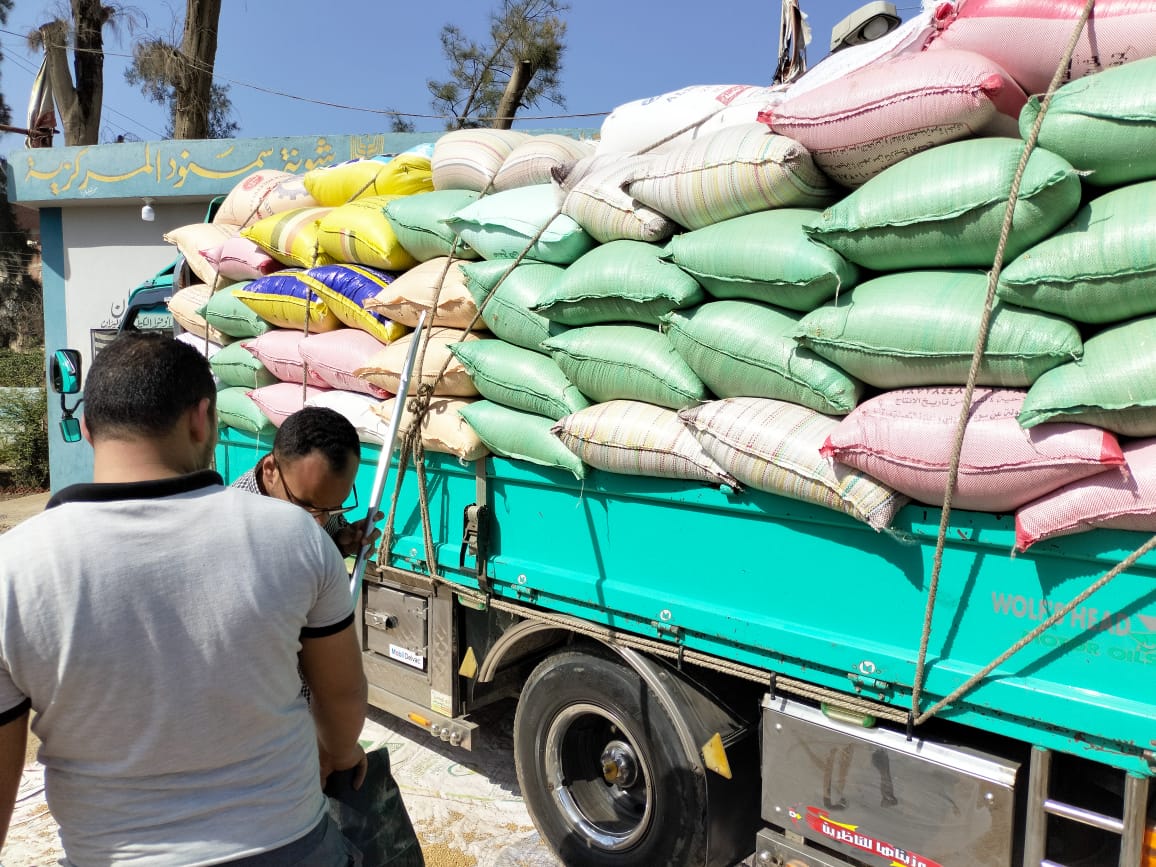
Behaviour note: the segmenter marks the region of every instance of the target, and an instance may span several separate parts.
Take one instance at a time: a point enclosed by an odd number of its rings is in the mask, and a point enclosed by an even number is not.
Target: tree
[[[444,81],[428,80],[427,84],[433,97],[431,104],[435,110],[450,117],[446,129],[490,126],[509,129],[518,110],[546,101],[564,108],[566,102],[559,89],[566,25],[560,16],[571,8],[560,0],[502,0],[501,7],[490,15],[489,42],[480,43],[468,38],[457,25],[447,24],[441,30],[442,49],[449,63],[449,78]]]
[[[7,164],[0,162],[0,346],[24,347],[29,344],[43,343],[43,324],[40,287],[29,273],[28,264],[33,255],[27,235],[17,221],[15,211],[7,196]],[[11,110],[4,97],[0,94],[0,124],[12,124]],[[12,0],[0,0],[0,26],[6,26],[13,4]]]
[[[66,145],[89,145],[98,143],[103,94],[103,30],[121,11],[118,6],[104,4],[97,0],[70,0],[71,22],[63,11],[54,19],[40,26],[28,36],[29,46],[45,51],[53,96],[64,130]],[[70,71],[67,55],[71,36],[73,51],[73,63]]]
[[[232,119],[233,110],[228,86],[213,81],[221,0],[186,0],[186,11],[180,44],[173,38],[151,36],[138,42],[134,47],[132,63],[125,73],[126,82],[139,86],[145,96],[155,103],[169,106],[170,118],[167,134],[174,139],[232,138],[239,130],[239,124]]]

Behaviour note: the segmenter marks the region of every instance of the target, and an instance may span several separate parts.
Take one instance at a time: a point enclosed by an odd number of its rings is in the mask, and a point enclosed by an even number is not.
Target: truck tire
[[[586,867],[688,867],[706,864],[708,848],[707,785],[694,757],[687,755],[674,720],[634,670],[597,652],[566,651],[547,658],[531,673],[521,693],[514,722],[514,751],[519,784],[536,827],[564,864]]]

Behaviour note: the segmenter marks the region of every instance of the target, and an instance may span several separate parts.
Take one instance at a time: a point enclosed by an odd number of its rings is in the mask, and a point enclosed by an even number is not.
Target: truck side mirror
[[[75,443],[80,441],[82,437],[81,431],[80,420],[74,416],[70,415],[61,420],[60,424],[62,437],[66,443]]]
[[[71,408],[67,405],[66,396],[80,392],[82,360],[79,351],[72,349],[59,349],[54,352],[49,361],[49,378],[53,391],[60,395],[62,418],[60,424],[62,437],[66,443],[75,443],[81,441],[81,431],[80,420],[74,416],[83,399],[79,399]]]
[[[53,391],[63,396],[78,393],[81,386],[81,373],[82,361],[79,351],[72,349],[59,349],[54,352],[50,359],[49,371],[51,384]]]

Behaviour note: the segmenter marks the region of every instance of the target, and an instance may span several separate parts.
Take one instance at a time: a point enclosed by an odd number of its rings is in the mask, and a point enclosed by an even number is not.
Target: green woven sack
[[[555,420],[590,405],[587,400],[550,357],[500,340],[480,340],[449,345],[450,351],[463,365],[480,394],[494,403]]]
[[[875,278],[801,319],[795,332],[799,342],[865,383],[885,389],[927,385],[965,385],[987,294],[987,275],[978,271],[904,271]],[[977,384],[1008,387],[1028,387],[1045,371],[1081,356],[1082,346],[1078,331],[1070,322],[1047,314],[1018,308],[996,301]]]
[[[195,312],[204,317],[210,326],[214,327],[222,333],[237,338],[256,337],[268,331],[271,326],[233,294],[234,290],[245,290],[252,281],[244,281],[212,293],[207,303]]]
[[[662,259],[663,248],[653,244],[631,240],[615,240],[595,248],[570,265],[548,290],[534,309],[551,320],[572,326],[628,321],[653,325],[658,324],[660,317],[672,310],[695,305],[703,300],[703,289],[693,277],[675,265]]]
[[[477,400],[459,409],[459,413],[488,448],[495,454],[544,466],[566,470],[580,480],[586,476],[586,465],[559,441],[551,432],[554,422],[543,416],[520,411],[486,400]]]
[[[818,219],[820,211],[805,209],[778,209],[741,216],[676,236],[668,244],[668,258],[698,281],[714,298],[762,301],[793,310],[808,312],[856,283],[860,277],[858,268],[833,250],[808,238],[804,230]]]
[[[1156,149],[1151,145],[1156,138],[1156,104],[1151,97],[1156,88],[1156,58],[1145,58],[1114,67],[1069,82],[1055,92],[1040,130],[1038,145],[1062,156],[1084,175],[1086,183],[1105,187],[1156,178]],[[1039,113],[1041,97],[1032,95],[1021,111],[1019,121],[1020,135],[1026,138]]]
[[[210,367],[223,386],[251,389],[273,384],[279,381],[240,341],[223,347],[209,360]]]
[[[447,220],[447,226],[484,258],[489,260],[514,259],[522,255],[531,260],[562,265],[574,262],[597,243],[575,220],[560,213],[553,184],[538,184],[490,194],[462,208]]]
[[[635,325],[599,325],[573,329],[543,342],[543,346],[552,356],[562,370],[584,395],[597,403],[619,399],[640,401],[677,410],[707,398],[707,391],[704,384],[676,352],[669,338],[657,330]]]
[[[450,189],[424,192],[397,198],[385,204],[384,212],[402,247],[419,262],[450,255],[456,237],[445,221],[457,211],[477,200],[480,194],[474,191]],[[459,259],[477,259],[479,255],[466,244],[459,243],[453,254]]]
[[[230,427],[260,436],[268,434],[270,441],[277,428],[261,411],[257,405],[248,395],[249,388],[244,387],[226,387],[217,391],[217,411],[219,422]]]
[[[1127,436],[1147,437],[1156,436],[1156,316],[1148,316],[1107,328],[1086,341],[1082,360],[1060,366],[1043,374],[1028,392],[1018,418],[1023,427],[1028,428],[1049,421],[1065,421],[1093,425]]]
[[[884,170],[824,212],[807,234],[863,267],[879,271],[958,267],[990,267],[995,258],[1012,182],[1023,151],[1023,141],[1009,138],[980,138],[949,143],[915,154]],[[1004,259],[1010,260],[1061,227],[1078,210],[1081,194],[1080,177],[1066,160],[1045,150],[1036,149],[1029,159],[1020,189]]]
[[[1097,323],[1114,322],[1156,312],[1156,180],[1127,186],[1104,194],[1083,207],[1064,229],[1028,250],[1002,271],[997,290],[998,297],[1017,305],[1055,313],[1080,322]]]
[[[800,347],[792,335],[800,316],[750,301],[715,301],[690,310],[673,312],[664,317],[664,329],[678,354],[718,397],[757,397],[781,399],[830,415],[844,415],[855,407],[862,393],[862,385],[837,367],[809,350]]]
[[[545,352],[541,347],[542,340],[565,331],[565,326],[554,322],[531,310],[563,272],[562,268],[550,264],[522,262],[509,275],[502,279],[511,268],[512,261],[497,260],[463,264],[461,268],[469,292],[475,303],[481,310],[482,319],[493,334],[501,339],[530,350]]]

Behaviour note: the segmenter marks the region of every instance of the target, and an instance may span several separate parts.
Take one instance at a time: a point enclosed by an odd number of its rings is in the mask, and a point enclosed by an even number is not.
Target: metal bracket
[[[489,581],[486,572],[489,545],[491,512],[488,502],[488,495],[486,479],[486,461],[482,459],[475,462],[476,502],[466,507],[463,514],[463,532],[458,567],[464,569],[467,554],[475,558],[475,573],[480,589],[488,595],[490,591]]]

